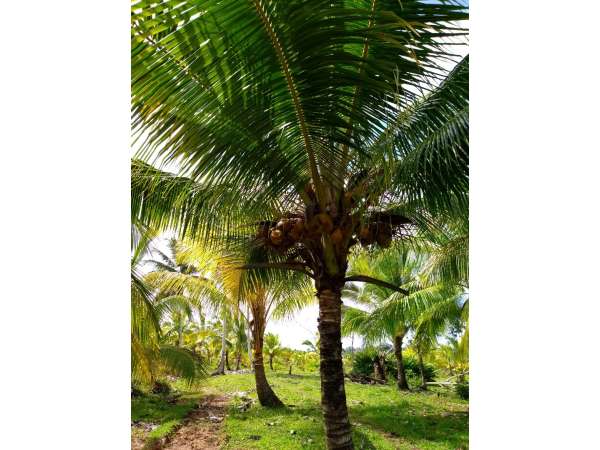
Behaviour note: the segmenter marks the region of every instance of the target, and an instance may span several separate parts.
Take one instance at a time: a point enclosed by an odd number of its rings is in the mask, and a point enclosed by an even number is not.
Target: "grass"
[[[460,399],[453,394],[438,394],[434,392],[419,392],[401,393],[392,385],[379,386],[363,385],[346,382],[347,399],[356,449],[452,450],[468,448],[468,402]],[[289,375],[285,372],[267,371],[267,376],[272,386],[286,407],[277,409],[262,408],[256,401],[245,413],[236,407],[238,400],[232,399],[229,413],[224,425],[227,440],[226,449],[232,450],[261,449],[325,449],[325,442],[320,405],[320,382],[318,374],[308,373]],[[253,374],[237,374],[209,378],[198,392],[188,392],[181,398],[187,400],[198,399],[207,394],[231,394],[243,391],[256,400]]]
[[[144,396],[132,398],[131,403],[131,420],[134,422],[142,422],[157,425],[157,427],[148,433],[136,430],[131,432],[142,434],[139,436],[147,442],[145,447],[151,448],[153,443],[170,434],[177,428],[197,403],[193,398],[186,398],[173,403],[167,401],[168,397],[150,394]]]

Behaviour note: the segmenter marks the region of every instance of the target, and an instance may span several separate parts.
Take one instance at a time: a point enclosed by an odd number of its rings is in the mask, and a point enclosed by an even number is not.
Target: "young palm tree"
[[[193,323],[193,304],[187,297],[181,296],[172,296],[161,299],[157,303],[157,307],[164,308],[167,312],[163,325],[163,339],[168,340],[172,335],[176,336],[175,346],[180,347],[184,347],[184,337],[187,331],[191,331],[191,327]]]
[[[401,286],[411,293],[407,296],[401,295],[388,288],[376,285],[366,285],[361,288],[351,287],[344,291],[345,296],[368,309],[345,306],[342,328],[345,334],[356,333],[362,335],[368,343],[377,344],[391,341],[398,365],[397,378],[397,385],[400,390],[408,390],[409,387],[404,366],[402,350],[405,338],[410,331],[415,331],[424,312],[433,310],[437,304],[456,304],[458,300],[458,291],[453,287],[440,284],[429,286],[421,282],[420,275],[427,261],[424,255],[417,254],[413,250],[405,248],[390,248],[375,255],[359,254],[352,260],[352,271],[368,273],[393,285]],[[424,326],[420,329],[425,330]]]
[[[307,289],[308,285],[305,278],[296,274],[290,274],[284,277],[275,275],[263,270],[260,277],[257,272],[252,276],[245,277],[248,282],[244,286],[243,300],[249,307],[251,315],[251,325],[253,350],[253,364],[257,393],[262,406],[282,406],[283,404],[272,389],[267,380],[264,368],[263,355],[264,343],[269,356],[269,365],[273,371],[272,360],[279,344],[270,334],[265,335],[266,326],[271,318],[282,319],[289,317],[312,301],[312,297]]]
[[[274,370],[273,366],[273,362],[275,355],[279,353],[281,346],[280,340],[278,335],[271,333],[267,333],[264,338],[264,349],[267,353],[269,357],[269,366],[272,372]]]
[[[347,257],[354,244],[388,246],[392,239],[407,234],[431,215],[454,214],[466,211],[468,182],[467,131],[468,112],[467,97],[468,64],[466,59],[442,82],[446,74],[439,62],[453,58],[446,41],[466,33],[455,22],[468,18],[464,6],[449,1],[387,0],[292,0],[284,2],[257,0],[214,0],[171,3],[140,0],[132,5],[132,101],[134,130],[142,139],[140,158],[179,164],[180,176],[175,177],[136,162],[132,170],[132,204],[135,217],[142,217],[156,227],[176,226],[180,232],[204,238],[253,236],[272,252],[271,267],[301,271],[314,279],[320,310],[319,318],[322,398],[328,449],[353,449],[346,404],[341,353],[341,291],[346,281]],[[258,225],[251,231],[247,225],[254,222]]]
[[[246,321],[242,314],[238,310],[234,317],[232,325],[233,325],[233,335],[232,346],[234,350],[235,356],[235,370],[239,371],[241,367],[242,354],[247,346],[248,342],[248,336],[246,332]]]
[[[165,315],[179,300],[166,299],[158,303],[153,296],[151,287],[145,282],[141,273],[142,260],[147,253],[153,235],[143,225],[134,222],[132,226],[131,290],[131,348],[132,380],[141,382],[151,385],[156,381],[158,375],[163,372],[182,377],[191,383],[206,376],[205,363],[192,352],[184,348],[172,345],[165,341],[160,325],[164,321]]]

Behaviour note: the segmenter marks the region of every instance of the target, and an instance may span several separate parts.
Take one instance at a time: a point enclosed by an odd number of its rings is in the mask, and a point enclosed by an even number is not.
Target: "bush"
[[[360,351],[354,354],[351,361],[352,367],[351,371],[352,375],[369,376],[373,375],[373,364],[377,354],[376,350],[369,349]],[[402,357],[406,373],[408,378],[413,378],[418,380],[418,384],[420,384],[420,372],[417,358],[410,355]],[[397,376],[397,365],[395,356],[389,354],[385,363],[386,375],[394,380]],[[435,378],[435,370],[434,366],[428,363],[424,363],[424,369],[425,381],[433,381]]]
[[[355,353],[352,357],[351,362],[352,366],[351,373],[358,376],[372,376],[374,369],[373,365],[375,359],[377,355],[376,351],[371,349],[367,349]]]
[[[455,391],[458,396],[462,399],[467,400],[469,399],[469,385],[468,381],[464,381],[466,382],[457,383],[455,387]]]
[[[420,385],[420,372],[417,358],[410,356],[404,356],[403,361],[407,377],[413,376],[418,377]],[[426,382],[435,380],[435,368],[430,364],[424,362],[424,376]],[[397,366],[394,358],[393,364],[394,370],[394,374],[397,373]]]
[[[171,392],[171,388],[169,384],[165,382],[156,380],[158,381],[155,381],[152,387],[151,392],[154,394],[168,394]]]

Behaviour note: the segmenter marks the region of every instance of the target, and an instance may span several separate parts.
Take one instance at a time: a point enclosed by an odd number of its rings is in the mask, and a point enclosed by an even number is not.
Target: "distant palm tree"
[[[187,349],[172,345],[166,342],[159,325],[175,301],[170,300],[159,302],[153,297],[151,288],[146,284],[141,273],[141,267],[144,256],[147,254],[153,234],[141,224],[135,222],[132,226],[131,288],[131,351],[132,379],[150,384],[155,382],[160,373],[165,372],[182,377],[191,383],[206,376],[206,369],[203,361]]]
[[[248,335],[246,331],[246,321],[242,314],[238,312],[235,316],[233,323],[233,328],[232,332],[233,336],[232,343],[235,355],[235,370],[239,371],[241,367],[241,363],[242,355],[248,343]]]
[[[353,259],[351,271],[370,274],[391,284],[401,286],[410,292],[408,297],[385,287],[375,285],[353,286],[343,291],[346,297],[366,308],[362,309],[345,305],[342,327],[344,334],[356,333],[362,335],[368,343],[380,344],[388,341],[392,342],[398,366],[397,377],[397,385],[400,390],[409,390],[402,353],[405,338],[410,331],[415,331],[420,323],[421,314],[427,311],[432,311],[435,304],[457,304],[459,295],[457,288],[443,284],[429,285],[423,282],[420,276],[427,261],[426,256],[415,252],[407,248],[391,248],[374,255],[360,254]]]
[[[266,342],[265,330],[270,318],[280,319],[287,318],[311,302],[313,298],[310,293],[306,279],[296,274],[289,274],[283,277],[263,273],[263,277],[247,276],[248,283],[243,294],[244,301],[249,307],[251,318],[250,322],[252,334],[253,356],[253,364],[257,391],[260,403],[264,406],[280,406],[282,403],[270,386],[265,375],[263,359],[263,351],[264,343],[269,356],[269,364],[273,371],[272,361],[279,344],[270,336]]]
[[[302,345],[306,346],[308,350],[314,352],[318,354],[320,342],[319,334],[317,331],[316,336],[316,338],[314,342],[308,339],[304,340],[302,343]]]
[[[468,63],[465,58],[449,76],[440,63],[458,60],[447,41],[467,33],[456,22],[467,19],[466,7],[454,1],[406,0],[303,0],[273,1],[219,0],[164,2],[141,0],[132,5],[131,49],[133,129],[142,142],[139,156],[146,161],[176,162],[180,169],[178,178],[136,161],[133,165],[132,212],[157,228],[175,226],[182,232],[205,239],[254,238],[272,251],[271,267],[301,271],[314,279],[320,311],[322,401],[328,449],[353,449],[345,392],[341,348],[341,292],[348,279],[346,272],[351,246],[358,244],[387,247],[392,239],[407,235],[431,216],[465,214],[468,203]]]
[[[281,347],[281,343],[279,338],[276,334],[270,333],[266,333],[264,339],[264,349],[267,353],[269,357],[269,365],[271,370],[274,371],[273,365],[273,361],[276,354],[280,351]]]

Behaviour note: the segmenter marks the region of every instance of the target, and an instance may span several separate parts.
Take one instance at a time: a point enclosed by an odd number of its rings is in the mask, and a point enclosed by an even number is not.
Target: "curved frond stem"
[[[315,185],[318,201],[323,209],[325,206],[325,195],[317,165],[315,153],[313,149],[306,119],[293,76],[290,69],[287,57],[271,22],[264,6],[260,0],[251,0],[263,24],[275,51],[286,80],[289,92],[290,92],[306,149],[309,159],[309,165],[311,176]]]
[[[340,174],[343,178],[347,162],[349,151],[349,141],[352,135],[353,121],[354,114],[358,106],[358,101],[360,89],[360,85],[356,85],[354,91],[351,113],[349,120],[348,127],[346,131],[346,136],[347,142],[343,144],[342,148],[341,167]],[[359,71],[359,75],[362,75],[364,68],[364,63],[368,56],[369,52],[369,41],[368,36],[365,36],[361,59],[361,65]],[[374,14],[377,2],[377,0],[372,0],[371,7],[371,18],[370,16],[367,29],[370,30],[374,24]]]
[[[382,280],[377,279],[369,276],[363,275],[354,275],[345,278],[344,281],[347,282],[352,281],[369,283],[373,284],[401,293],[405,295],[409,295],[409,291],[400,287]]]
[[[237,268],[241,270],[264,269],[272,268],[277,269],[290,270],[300,272],[314,279],[315,279],[315,275],[307,269],[306,265],[299,263],[254,263],[250,264],[246,264],[238,267]]]

